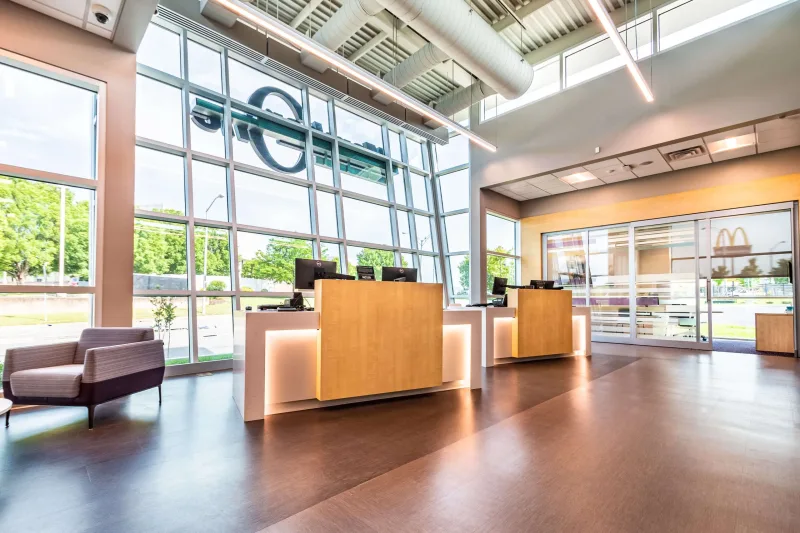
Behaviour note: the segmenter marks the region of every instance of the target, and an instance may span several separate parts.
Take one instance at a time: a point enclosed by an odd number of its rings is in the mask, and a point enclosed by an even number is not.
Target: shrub
[[[210,282],[209,282],[206,287],[207,292],[208,291],[224,291],[226,290],[226,286],[224,282],[219,280],[215,280]]]

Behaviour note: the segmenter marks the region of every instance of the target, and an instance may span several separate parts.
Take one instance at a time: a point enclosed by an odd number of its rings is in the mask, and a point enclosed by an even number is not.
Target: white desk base
[[[443,319],[443,384],[437,387],[330,401],[316,400],[316,364],[319,316],[318,312],[235,312],[234,328],[233,397],[245,421],[258,420],[272,414],[434,392],[466,387],[481,388],[482,314],[471,308],[468,312],[444,310]]]

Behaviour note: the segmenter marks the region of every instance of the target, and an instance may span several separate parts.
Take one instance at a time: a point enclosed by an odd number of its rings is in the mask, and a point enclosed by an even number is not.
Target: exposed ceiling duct
[[[468,87],[458,89],[436,101],[433,106],[436,110],[446,116],[451,116],[464,109],[465,109],[489,96],[496,94],[497,92],[482,81],[478,80]],[[436,127],[436,123],[432,121],[426,121],[425,124],[430,127]]]
[[[384,7],[401,20],[408,24],[440,50],[463,66],[485,84],[491,87],[508,99],[517,98],[526,92],[533,80],[533,68],[482,18],[476,13],[462,0],[376,0]]]
[[[431,70],[450,58],[433,44],[428,43],[384,75],[383,79],[399,88],[402,88],[419,76]],[[378,92],[373,92],[373,98],[385,104],[389,104],[391,101],[385,94]]]
[[[334,51],[340,47],[368,21],[383,10],[382,5],[374,0],[345,0],[343,4],[329,20],[314,34],[313,39],[324,47]],[[328,64],[310,54],[303,52],[300,57],[303,64],[321,73],[325,72],[328,68]]]

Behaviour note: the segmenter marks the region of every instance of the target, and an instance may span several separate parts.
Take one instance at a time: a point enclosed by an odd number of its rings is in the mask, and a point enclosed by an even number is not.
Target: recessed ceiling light
[[[740,136],[732,137],[709,143],[707,143],[709,151],[712,154],[733,150],[754,145],[756,141],[754,132]]]
[[[580,172],[559,178],[559,180],[563,182],[571,185],[596,179],[594,175],[588,172]]]

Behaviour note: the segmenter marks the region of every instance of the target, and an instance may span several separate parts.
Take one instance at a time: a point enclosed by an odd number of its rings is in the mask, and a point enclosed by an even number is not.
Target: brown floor
[[[792,359],[734,354],[687,354],[607,347],[603,349],[644,358],[609,355],[503,366],[488,370],[483,391],[455,391],[399,400],[275,416],[262,423],[243,424],[230,398],[230,374],[172,379],[165,384],[164,404],[159,411],[154,391],[97,409],[97,430],[85,431],[85,411],[71,407],[12,414],[12,426],[0,436],[0,531],[178,531],[251,532],[270,527],[278,531],[800,531],[800,366]]]

